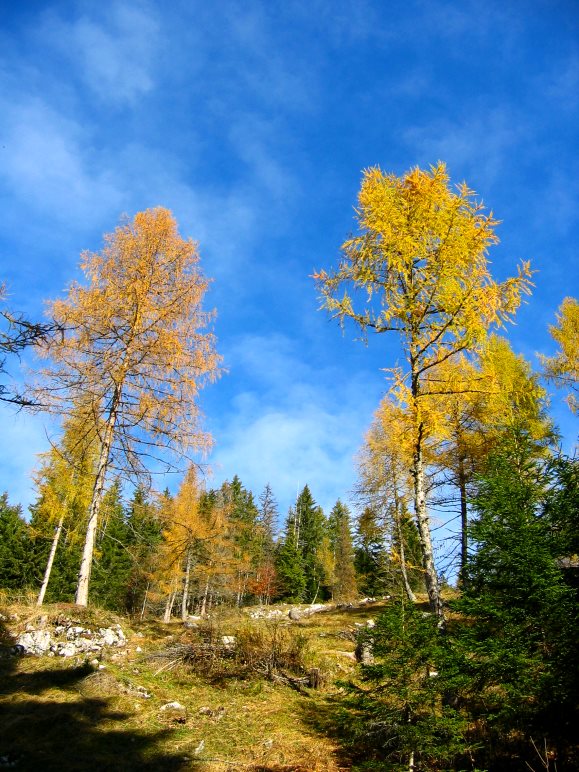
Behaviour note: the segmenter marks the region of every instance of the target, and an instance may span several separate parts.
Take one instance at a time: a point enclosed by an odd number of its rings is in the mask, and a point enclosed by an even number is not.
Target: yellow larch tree
[[[412,421],[412,463],[414,511],[420,539],[427,589],[431,606],[443,626],[444,616],[433,552],[425,486],[424,437],[427,430],[424,401],[425,381],[430,370],[462,351],[476,350],[484,343],[489,329],[510,320],[521,301],[521,295],[530,291],[530,270],[527,262],[521,265],[517,276],[500,283],[493,281],[488,265],[487,250],[498,241],[495,231],[497,222],[474,197],[474,193],[464,183],[452,191],[445,165],[440,163],[427,171],[416,168],[400,177],[373,167],[364,173],[356,211],[360,231],[342,244],[342,260],[334,272],[320,271],[316,276],[325,308],[341,321],[352,319],[364,331],[398,333],[407,367],[398,372],[398,387],[407,389]]]
[[[428,400],[436,414],[436,439],[438,446],[434,464],[446,473],[446,481],[458,489],[460,506],[460,569],[463,578],[468,555],[468,487],[476,473],[480,470],[489,452],[505,432],[514,429],[522,431],[540,447],[546,447],[554,437],[554,430],[546,411],[546,393],[528,362],[514,352],[506,338],[492,334],[474,358],[461,354],[430,370],[426,383]]]
[[[545,376],[557,385],[571,391],[566,398],[570,409],[575,414],[579,413],[579,355],[579,301],[572,297],[565,297],[562,303],[557,316],[557,325],[550,326],[550,331],[553,338],[559,346],[559,351],[552,357],[541,357],[545,370]]]
[[[100,448],[75,603],[86,606],[97,525],[107,472],[112,464],[130,474],[147,474],[147,465],[185,456],[191,451],[207,449],[211,437],[201,429],[197,399],[200,388],[217,375],[219,359],[215,352],[213,335],[207,329],[213,315],[201,309],[208,282],[200,270],[197,244],[180,236],[175,221],[168,209],[156,208],[141,212],[106,235],[101,253],[83,252],[81,264],[87,284],[72,283],[65,298],[50,303],[50,314],[64,334],[53,337],[45,350],[51,361],[43,373],[40,401],[63,414],[72,402],[81,399],[86,411],[86,420],[97,428]]]
[[[399,569],[403,588],[409,600],[414,601],[415,597],[409,577],[406,549],[406,521],[409,516],[409,502],[413,490],[411,473],[412,459],[412,424],[410,411],[397,402],[393,395],[389,394],[382,399],[373,419],[358,457],[358,494],[379,515],[382,526],[391,536],[390,562]],[[429,457],[432,449],[432,438],[424,437],[425,456]],[[411,566],[415,573],[417,566]]]
[[[167,502],[162,514],[166,527],[163,533],[161,572],[170,592],[165,611],[165,621],[169,621],[174,600],[180,587],[182,596],[181,613],[183,620],[187,618],[192,571],[201,543],[211,537],[209,525],[201,515],[199,506],[202,493],[197,470],[194,465],[190,465],[175,497]]]
[[[37,601],[38,606],[43,603],[63,529],[67,528],[77,533],[83,526],[91,497],[98,451],[96,440],[96,434],[91,426],[87,426],[82,419],[82,410],[77,410],[66,420],[62,440],[47,452],[40,455],[40,463],[34,478],[40,501],[35,508],[34,521],[41,520],[53,528],[51,545]]]

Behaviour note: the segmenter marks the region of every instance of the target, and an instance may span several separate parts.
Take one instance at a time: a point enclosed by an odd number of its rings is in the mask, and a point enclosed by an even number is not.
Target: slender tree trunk
[[[97,527],[99,514],[104,492],[105,479],[108,468],[113,436],[117,415],[117,410],[120,399],[121,388],[117,385],[113,394],[111,407],[106,425],[98,463],[96,479],[94,484],[85,540],[79,574],[75,602],[78,606],[87,606],[89,586]]]
[[[205,586],[204,593],[200,610],[200,616],[205,618],[206,613],[207,603],[209,588],[209,580],[207,579]]]
[[[44,599],[51,573],[56,552],[62,531],[65,515],[65,511],[63,510],[55,530],[43,580],[39,593],[37,601],[37,605],[42,606]]]
[[[187,552],[184,580],[182,604],[181,612],[182,620],[185,621],[188,615],[188,609],[189,591],[190,583],[191,561],[191,551],[190,548]]]
[[[320,587],[321,581],[322,580],[319,580],[317,586],[314,597],[310,604],[310,605],[314,605],[317,599]]]
[[[436,615],[441,629],[445,627],[445,620],[439,584],[435,566],[429,519],[426,500],[424,460],[423,455],[424,433],[424,425],[418,413],[418,401],[420,393],[418,379],[413,372],[412,379],[412,393],[414,404],[414,417],[415,429],[413,463],[412,472],[414,487],[414,508],[421,549],[426,588],[431,608]]]
[[[140,615],[140,619],[143,620],[144,618],[146,607],[147,602],[148,598],[148,594],[150,586],[150,582],[147,582],[146,590],[145,590],[141,613]]]
[[[164,623],[170,623],[172,611],[176,595],[176,589],[174,589],[175,581],[173,580],[172,584],[172,588],[167,599],[163,619]]]
[[[461,554],[459,578],[460,583],[464,588],[465,582],[465,575],[468,558],[468,517],[467,502],[466,479],[466,472],[464,466],[464,460],[461,454],[459,456],[458,480],[460,495],[461,531]]]

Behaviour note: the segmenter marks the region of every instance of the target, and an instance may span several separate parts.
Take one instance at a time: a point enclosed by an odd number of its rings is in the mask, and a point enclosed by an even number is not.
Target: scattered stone
[[[72,657],[76,655],[78,651],[74,643],[70,642],[58,647],[57,652],[58,656],[65,657]]]
[[[263,742],[263,746],[267,749],[273,748],[272,747],[274,743],[273,739],[268,739]]]
[[[300,621],[302,617],[302,615],[300,611],[296,608],[291,608],[288,613],[288,616],[290,620],[295,621]]]
[[[231,649],[235,648],[236,644],[236,637],[234,636],[222,636],[222,643],[226,648]]]
[[[367,665],[374,663],[374,658],[372,649],[372,645],[370,641],[360,641],[356,647],[355,652],[355,658],[360,664]]]
[[[205,743],[203,739],[202,739],[196,748],[195,747],[194,754],[195,756],[199,756],[202,752],[205,746]]]
[[[100,628],[98,633],[79,625],[77,621],[68,618],[58,617],[55,622],[52,632],[47,629],[35,629],[34,625],[28,624],[25,632],[18,637],[14,654],[19,654],[71,657],[83,654],[99,654],[104,647],[115,647],[122,650],[126,645],[126,636],[118,624],[113,625],[108,628]]]
[[[22,647],[25,653],[40,655],[46,654],[50,650],[52,641],[49,632],[44,630],[36,630],[32,629],[22,634],[16,639],[16,645]]]
[[[216,720],[221,720],[226,713],[226,709],[224,706],[220,706],[216,709],[213,709],[207,706],[203,706],[198,710],[198,714],[207,716]]]
[[[376,624],[375,620],[371,619],[368,619],[366,622],[366,628],[371,629],[373,629],[376,625]]]
[[[282,610],[278,609],[273,609],[266,607],[260,607],[256,609],[252,609],[249,613],[250,618],[255,619],[259,619],[272,620],[285,618],[286,614]]]
[[[187,711],[186,707],[177,701],[173,701],[161,706],[160,710],[164,715],[164,717],[174,723],[178,723],[182,724],[186,723],[187,717]]]
[[[129,683],[123,687],[123,692],[131,696],[138,697],[144,699],[149,699],[153,696],[145,687],[138,685],[134,685]]]

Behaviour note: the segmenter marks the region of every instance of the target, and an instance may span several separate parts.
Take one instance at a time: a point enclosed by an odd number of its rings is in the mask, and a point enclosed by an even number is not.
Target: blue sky
[[[78,274],[79,252],[100,249],[102,234],[113,229],[121,216],[160,204],[173,210],[182,233],[199,241],[204,272],[214,279],[207,305],[217,308],[216,334],[228,373],[203,393],[202,405],[216,444],[211,457],[214,484],[237,474],[257,495],[269,481],[283,513],[305,482],[325,509],[348,497],[354,483],[353,457],[387,384],[381,368],[393,366],[399,355],[396,340],[382,336],[365,347],[319,312],[312,271],[337,264],[340,244],[355,226],[353,212],[362,169],[375,164],[395,173],[444,160],[455,183],[466,179],[502,222],[491,256],[495,278],[511,276],[519,259],[531,259],[537,288],[508,334],[514,348],[537,365],[536,353],[554,351],[547,330],[564,295],[578,295],[577,206],[579,199],[579,11],[574,0],[385,2],[365,0],[174,1],[166,3],[131,0],[38,2],[4,3],[0,33],[0,279],[8,283],[11,307],[38,319],[46,299],[57,297]],[[1,406],[0,489],[25,506],[34,498],[29,475],[53,428]],[[570,450],[578,431],[559,394],[553,394],[552,409]]]

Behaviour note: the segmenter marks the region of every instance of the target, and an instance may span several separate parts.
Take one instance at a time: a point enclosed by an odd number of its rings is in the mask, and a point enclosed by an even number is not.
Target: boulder
[[[49,651],[52,643],[50,632],[45,630],[32,630],[26,632],[19,636],[16,642],[16,645],[21,646],[27,654],[43,655]]]

